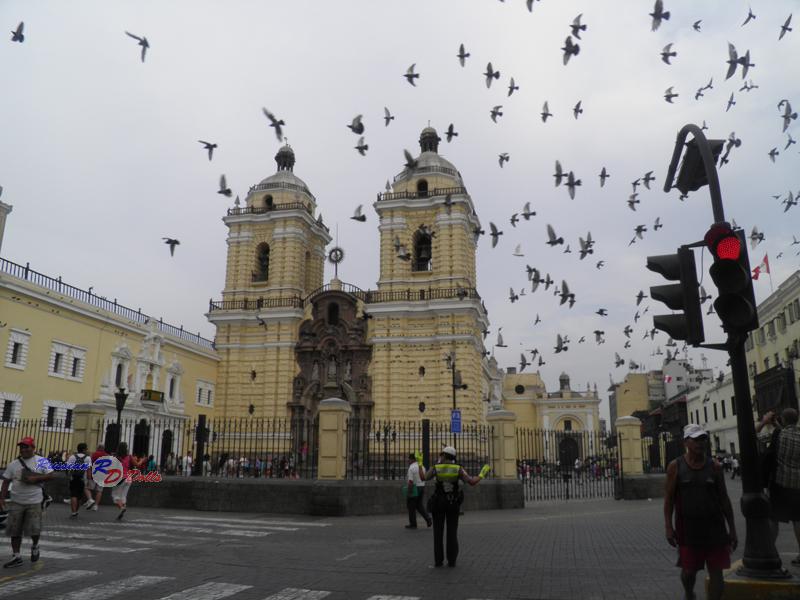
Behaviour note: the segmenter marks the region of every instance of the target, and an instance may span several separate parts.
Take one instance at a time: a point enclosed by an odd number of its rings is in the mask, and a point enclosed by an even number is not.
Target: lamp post
[[[117,415],[116,427],[115,452],[121,440],[121,415],[127,401],[128,395],[125,391],[125,388],[120,387],[117,392],[114,393],[116,403]]]
[[[451,374],[452,400],[453,405],[452,409],[454,412],[457,408],[456,401],[456,390],[461,389],[465,390],[468,389],[468,385],[462,383],[461,373],[456,368],[455,352],[451,352],[444,357]],[[455,431],[452,434],[452,443],[455,448]]]

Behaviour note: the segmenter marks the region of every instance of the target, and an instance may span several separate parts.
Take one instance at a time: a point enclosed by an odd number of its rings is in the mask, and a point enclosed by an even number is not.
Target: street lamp
[[[128,395],[125,391],[125,388],[120,387],[114,395],[115,397],[117,413],[116,430],[116,438],[114,446],[117,448],[121,440],[121,415],[127,401]]]

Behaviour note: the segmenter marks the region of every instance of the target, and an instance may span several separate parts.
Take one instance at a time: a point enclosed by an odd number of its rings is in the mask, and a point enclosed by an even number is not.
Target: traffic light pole
[[[711,147],[701,128],[693,124],[687,124],[679,131],[676,141],[672,159],[669,166],[664,188],[664,192],[671,192],[675,175],[680,157],[685,145],[685,141],[689,133],[691,133],[700,153],[711,198],[712,209],[715,223],[725,222],[724,213],[719,180]]]
[[[744,345],[746,338],[742,335],[732,335],[727,339],[737,412],[737,425],[741,468],[742,494],[740,505],[746,524],[743,565],[738,572],[742,576],[775,579],[788,577],[788,573],[781,567],[781,560],[775,546],[769,518],[771,506],[761,487],[758,449],[755,429]]]

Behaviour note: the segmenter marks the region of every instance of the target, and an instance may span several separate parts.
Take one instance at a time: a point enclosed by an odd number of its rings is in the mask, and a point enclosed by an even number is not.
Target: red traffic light
[[[738,261],[741,254],[741,243],[737,235],[727,223],[720,223],[712,226],[703,238],[716,260],[729,260]]]

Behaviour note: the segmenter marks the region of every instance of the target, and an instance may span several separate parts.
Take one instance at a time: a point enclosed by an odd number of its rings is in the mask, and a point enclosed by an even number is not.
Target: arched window
[[[337,325],[339,321],[339,304],[333,302],[328,305],[327,310],[327,321],[329,325]]]
[[[568,432],[573,430],[572,429],[572,421],[569,419],[565,419],[564,422],[564,431]]]
[[[122,387],[123,370],[123,366],[120,362],[116,367],[115,380],[115,387],[119,388]]]
[[[417,271],[432,271],[431,261],[432,257],[432,239],[430,235],[422,232],[417,232],[414,237],[414,248],[412,270]]]
[[[273,199],[272,195],[265,195],[264,198],[265,208],[268,210],[272,210],[274,207]]]
[[[426,180],[420,179],[417,183],[417,192],[419,197],[427,197],[428,191],[428,184]]]
[[[256,250],[256,268],[253,274],[253,281],[267,281],[269,276],[270,246],[265,243],[261,243]]]

